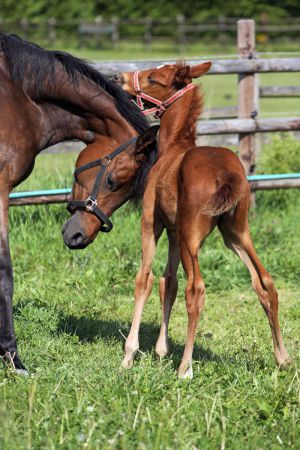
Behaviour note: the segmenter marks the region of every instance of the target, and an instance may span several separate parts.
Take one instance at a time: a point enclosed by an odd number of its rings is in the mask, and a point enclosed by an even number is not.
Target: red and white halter
[[[141,110],[144,115],[148,115],[153,114],[155,118],[159,118],[163,114],[167,108],[169,106],[179,98],[183,96],[186,92],[194,88],[196,86],[192,83],[188,84],[187,86],[178,91],[165,101],[161,101],[153,97],[146,94],[141,90],[139,82],[139,71],[135,72],[133,77],[134,83],[134,88],[136,95],[136,104]],[[149,109],[145,109],[142,99],[146,100],[156,105]]]

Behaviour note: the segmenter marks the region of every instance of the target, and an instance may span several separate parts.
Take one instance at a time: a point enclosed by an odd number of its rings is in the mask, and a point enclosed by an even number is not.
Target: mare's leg
[[[130,331],[125,344],[125,355],[122,364],[122,368],[132,368],[134,356],[139,347],[139,330],[141,318],[145,303],[148,299],[152,289],[153,283],[152,264],[155,253],[157,242],[162,232],[163,228],[161,223],[153,225],[153,222],[147,223],[143,217],[142,222],[142,262],[141,267],[136,277],[135,284],[135,305],[133,319]]]
[[[12,302],[13,290],[13,277],[11,260],[9,247],[8,230],[8,194],[6,193],[0,196],[0,355],[6,366],[11,366],[19,373],[26,374],[27,372],[20,359],[17,350],[16,338],[15,338],[13,322]]]
[[[162,357],[168,354],[169,349],[168,340],[168,327],[171,311],[177,294],[178,286],[177,278],[176,276],[180,259],[178,246],[175,232],[169,231],[168,234],[169,243],[168,256],[168,261],[163,276],[160,280],[159,287],[160,298],[162,309],[162,319],[159,338],[156,344],[156,352],[158,356]]]
[[[199,266],[198,259],[198,253],[205,239],[214,226],[212,218],[202,216],[187,223],[185,215],[185,223],[179,227],[179,238],[180,254],[183,267],[187,276],[187,284],[185,293],[186,301],[186,305],[188,316],[188,324],[187,337],[183,357],[178,370],[178,376],[181,378],[193,378],[192,363],[192,357],[196,331],[200,314],[204,306],[205,296],[205,286]]]
[[[288,364],[290,359],[284,345],[280,329],[278,317],[278,295],[271,276],[264,267],[256,254],[254,246],[251,238],[247,216],[247,211],[244,205],[239,204],[233,216],[223,216],[218,225],[223,236],[224,241],[227,247],[237,254],[247,267],[250,273],[252,281],[252,286],[257,295],[264,310],[268,318],[271,329],[274,347],[275,357],[276,361],[279,366],[284,366]]]

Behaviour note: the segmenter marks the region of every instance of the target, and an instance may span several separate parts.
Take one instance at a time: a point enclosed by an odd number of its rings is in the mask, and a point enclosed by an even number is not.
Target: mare
[[[8,225],[9,192],[32,172],[36,155],[48,146],[69,139],[78,139],[90,144],[95,152],[95,147],[103,144],[115,147],[148,129],[148,123],[129,99],[124,91],[83,61],[63,52],[47,51],[14,35],[7,35],[0,33],[0,93],[1,103],[0,126],[0,356],[5,363],[12,366],[18,373],[27,373],[18,353],[14,329],[12,309],[13,277],[9,246]],[[65,241],[76,240],[77,244],[85,237],[79,234],[74,237],[70,226],[65,229]],[[101,221],[96,220],[93,227],[101,229]]]
[[[250,191],[244,169],[239,159],[231,150],[222,147],[196,146],[196,124],[203,104],[200,88],[192,83],[192,79],[204,74],[210,69],[210,63],[204,63],[191,67],[181,62],[135,73],[122,73],[115,77],[125,91],[136,98],[138,106],[142,109],[151,105],[150,112],[161,118],[158,144],[159,150],[158,159],[149,174],[143,200],[142,227],[142,264],[136,278],[135,291],[135,308],[131,329],[126,341],[123,367],[130,368],[139,345],[138,333],[143,309],[153,286],[152,264],[158,240],[165,228],[167,233],[169,242],[168,262],[159,284],[160,297],[162,308],[162,319],[160,333],[156,346],[156,352],[160,357],[168,354],[168,327],[171,310],[177,294],[177,281],[176,274],[180,260],[187,277],[185,295],[188,318],[187,337],[183,357],[178,370],[178,375],[183,378],[192,376],[192,356],[196,330],[199,317],[204,305],[205,293],[205,284],[199,267],[198,254],[206,238],[217,225],[223,237],[225,245],[243,261],[250,273],[253,287],[268,318],[272,335],[276,362],[280,367],[289,363],[289,356],[284,345],[278,321],[278,296],[272,278],[260,261],[255,251],[250,234],[248,218]]]

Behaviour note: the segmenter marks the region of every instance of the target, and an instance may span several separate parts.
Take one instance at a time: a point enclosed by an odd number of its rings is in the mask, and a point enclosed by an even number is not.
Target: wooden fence
[[[254,173],[255,165],[255,134],[263,132],[286,131],[300,130],[300,117],[280,118],[259,118],[259,108],[258,101],[260,92],[264,95],[283,94],[282,90],[272,88],[260,91],[256,74],[276,72],[300,72],[300,58],[277,58],[261,59],[256,57],[255,44],[255,22],[251,20],[239,20],[238,25],[238,41],[239,59],[214,60],[209,75],[215,75],[238,74],[238,104],[237,109],[238,119],[206,120],[201,120],[198,124],[197,131],[198,135],[213,135],[233,133],[237,133],[239,137],[239,154],[248,175]],[[98,62],[94,64],[96,68],[109,76],[117,72],[142,70],[162,63],[161,61],[132,61]],[[288,91],[299,95],[300,87],[288,88]],[[188,60],[191,65],[199,63],[199,60]],[[173,64],[173,60],[163,62]]]
[[[238,24],[238,39],[239,59],[230,59],[213,61],[212,67],[208,75],[215,75],[238,74],[238,105],[237,109],[238,119],[202,120],[198,122],[197,131],[198,135],[215,135],[231,133],[237,133],[239,137],[239,155],[245,168],[247,175],[253,174],[255,167],[255,157],[256,133],[300,130],[300,117],[280,118],[260,118],[258,101],[260,93],[271,96],[282,95],[283,91],[275,88],[259,89],[256,74],[260,73],[281,72],[300,72],[300,58],[279,58],[261,59],[256,57],[255,46],[255,24],[253,20],[240,20]],[[149,61],[132,61],[98,62],[94,64],[97,69],[108,76],[120,72],[141,70],[161,64],[162,61],[153,60]],[[300,187],[300,178],[295,179],[259,181],[252,182],[252,189],[270,189],[296,187]],[[299,96],[299,87],[288,88],[288,92]],[[46,199],[44,195],[40,203],[52,203],[54,199]],[[55,199],[58,201],[66,201],[67,195]],[[35,203],[35,199],[24,201],[22,204]],[[189,60],[190,65],[199,63],[199,60]],[[173,60],[163,62],[173,64]],[[23,201],[11,201],[17,204]]]
[[[222,43],[225,35],[233,38],[236,30],[236,18],[225,17],[221,16],[214,19],[202,21],[186,17],[181,14],[171,18],[167,17],[155,18],[148,17],[140,18],[123,19],[115,16],[108,19],[98,16],[89,21],[56,19],[52,17],[47,20],[29,20],[24,18],[19,21],[8,21],[0,16],[0,31],[6,32],[11,29],[26,38],[34,39],[35,34],[41,38],[42,34],[50,46],[54,46],[59,39],[65,35],[77,40],[80,47],[92,42],[99,47],[106,41],[110,42],[113,47],[117,47],[122,39],[134,38],[138,40],[142,40],[146,51],[150,49],[154,39],[160,39],[171,38],[178,47],[181,52],[185,51],[188,44],[191,40],[196,40],[208,35],[214,37]],[[300,18],[294,17],[271,20],[265,14],[257,22],[257,29],[259,40],[263,43],[274,36],[285,36],[295,37],[300,30]]]

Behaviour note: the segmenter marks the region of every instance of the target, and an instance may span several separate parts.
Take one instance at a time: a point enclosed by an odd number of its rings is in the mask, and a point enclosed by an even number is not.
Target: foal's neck
[[[171,150],[174,146],[178,147],[179,146],[188,149],[188,146],[195,145],[196,137],[196,127],[198,118],[202,110],[202,96],[199,87],[195,87],[195,88],[187,92],[180,98],[176,101],[166,110],[161,119],[159,141],[159,148],[161,153]]]

